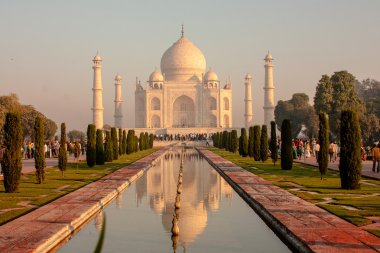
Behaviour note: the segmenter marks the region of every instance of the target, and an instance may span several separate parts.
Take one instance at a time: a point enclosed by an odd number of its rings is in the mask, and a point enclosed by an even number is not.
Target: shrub
[[[123,130],[122,146],[122,154],[126,154],[127,150],[127,143],[126,130]]]
[[[131,154],[131,153],[135,152],[134,140],[134,136],[132,130],[128,130],[127,139],[127,154]]]
[[[317,155],[317,158],[318,166],[321,176],[321,180],[322,180],[327,171],[329,158],[329,121],[327,116],[326,113],[322,112],[320,113],[319,114],[319,128],[318,139],[318,143],[320,146],[320,150]]]
[[[284,170],[288,170],[292,169],[293,159],[292,143],[291,126],[290,122],[288,119],[284,119],[281,126],[281,141],[282,139],[281,146],[281,168]]]
[[[103,131],[99,129],[97,129],[96,132],[96,164],[99,165],[103,165],[105,162],[104,143],[103,145]]]
[[[268,140],[267,127],[266,125],[262,125],[261,131],[260,148],[260,158],[264,163],[267,160],[268,156]]]
[[[115,127],[112,127],[111,130],[111,139],[113,147],[113,160],[117,160],[118,158],[118,144],[117,131]]]
[[[220,144],[222,144],[220,148],[226,148],[227,143],[228,133],[227,131],[223,131],[222,139],[222,143]]]
[[[42,119],[39,115],[35,118],[34,133],[34,145],[35,151],[34,155],[36,172],[37,182],[38,184],[42,184],[44,182],[45,176],[45,172],[44,170],[46,165],[45,161],[44,140],[44,131],[45,133],[44,124]]]
[[[134,131],[133,134],[134,137],[133,140],[133,145],[134,145],[133,149],[134,148],[133,152],[138,152],[139,148],[139,139],[135,134],[134,136]]]
[[[238,148],[238,141],[237,132],[236,130],[232,130],[231,135],[231,144],[232,148],[231,152],[236,153],[236,152]]]
[[[254,129],[252,125],[250,128],[249,126],[249,130],[248,145],[248,153],[249,157],[253,157],[254,153]]]
[[[355,111],[349,110],[343,110],[341,114],[340,141],[341,141],[340,156],[340,160],[339,167],[341,182],[341,187],[344,189],[360,189],[360,182],[362,166],[361,161],[361,139],[360,128],[357,115]]]
[[[122,130],[123,129],[119,128],[118,133],[118,142],[119,140],[118,146],[118,150],[119,148],[118,152],[120,156],[123,154],[123,141],[122,134]]]
[[[5,193],[12,193],[17,192],[21,176],[22,164],[21,160],[22,156],[21,152],[22,142],[22,132],[20,114],[17,112],[8,112],[5,117],[5,122],[3,126],[3,143],[5,147],[1,164],[3,173]]]
[[[231,133],[229,132],[227,132],[226,137],[226,141],[225,150],[227,151],[231,151],[231,144],[230,146],[231,140]]]
[[[248,142],[247,133],[245,128],[241,128],[241,136],[240,136],[242,140],[241,144],[242,152],[241,150],[241,155],[242,157],[246,157],[248,154]]]
[[[271,136],[270,143],[271,159],[275,166],[275,164],[278,158],[278,147],[277,143],[276,128],[276,123],[273,121],[271,121]]]
[[[111,134],[110,131],[106,131],[105,145],[105,162],[112,162],[113,160],[113,147],[111,138]]]
[[[254,137],[253,152],[253,156],[255,161],[259,161],[260,159],[260,142],[261,130],[259,125],[255,125],[254,128]]]
[[[144,150],[145,148],[145,142],[144,140],[145,136],[143,132],[140,133],[139,142],[139,147],[140,151]]]
[[[145,132],[144,135],[144,150],[148,149],[149,147],[149,136],[148,132]]]
[[[64,175],[64,171],[66,171],[67,161],[66,138],[66,128],[65,123],[61,123],[61,138],[59,151],[58,158],[58,167],[60,170],[62,174],[62,176]]]
[[[153,148],[154,142],[154,134],[150,134],[149,137],[149,147],[150,149]]]
[[[96,161],[96,126],[93,124],[89,124],[87,130],[87,143],[86,158],[87,164],[89,167],[93,167],[95,165]]]

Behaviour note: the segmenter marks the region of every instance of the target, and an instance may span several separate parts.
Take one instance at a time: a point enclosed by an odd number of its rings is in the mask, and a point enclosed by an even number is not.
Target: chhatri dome
[[[200,49],[184,36],[182,30],[182,34],[181,38],[177,41],[170,47],[166,50],[161,59],[161,70],[164,75],[166,80],[187,81],[197,76],[198,80],[202,80],[202,74],[205,73],[206,65],[206,61],[204,56]]]
[[[204,76],[204,80],[207,81],[217,81],[219,80],[217,75],[210,67],[210,69]]]
[[[149,78],[149,81],[152,82],[160,82],[164,81],[164,79],[162,73],[156,70],[153,72],[152,72]]]

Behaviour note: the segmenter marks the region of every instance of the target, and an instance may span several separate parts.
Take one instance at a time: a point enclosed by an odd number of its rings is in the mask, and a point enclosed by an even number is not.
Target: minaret
[[[118,73],[115,78],[115,101],[114,99],[115,105],[115,110],[114,119],[115,117],[114,126],[117,128],[122,128],[122,116],[123,118],[122,111],[122,103],[123,101],[121,95],[121,81],[122,79],[120,75]]]
[[[269,51],[265,58],[265,66],[264,64],[265,70],[265,85],[263,89],[264,89],[264,124],[267,125],[268,129],[270,129],[270,122],[275,120],[274,119],[274,94],[273,73],[273,58]]]
[[[104,111],[102,100],[102,88],[101,67],[101,61],[102,61],[101,57],[97,54],[94,58],[93,61],[94,64],[92,68],[93,68],[94,72],[93,85],[93,109],[92,107],[93,113],[93,124],[95,124],[96,128],[99,129],[103,129],[103,109]]]
[[[253,125],[253,121],[252,104],[252,77],[247,73],[245,77],[245,115],[244,113],[245,119],[245,128],[249,129],[248,128]]]

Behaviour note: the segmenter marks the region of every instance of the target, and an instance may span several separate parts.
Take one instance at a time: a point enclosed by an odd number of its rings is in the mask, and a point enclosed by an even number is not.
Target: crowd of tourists
[[[160,134],[162,135],[156,134],[155,137],[154,141],[205,141],[209,139],[210,137],[210,135],[205,133],[201,134],[197,133],[198,134],[192,133],[190,134]]]
[[[58,140],[54,140],[56,141],[46,141],[44,145],[44,150],[45,158],[57,158],[59,154],[60,144]],[[34,142],[30,141],[24,141],[22,148],[21,147],[22,155],[23,159],[34,159],[35,149],[35,147]],[[85,144],[78,143],[79,145],[78,144],[77,146],[75,142],[67,142],[65,146],[66,150],[67,150],[69,155],[81,153],[82,153],[83,156],[85,152]],[[77,147],[79,149],[77,153],[76,151]]]

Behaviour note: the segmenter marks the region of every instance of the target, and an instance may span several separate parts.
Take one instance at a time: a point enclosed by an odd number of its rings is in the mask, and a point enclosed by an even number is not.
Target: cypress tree
[[[236,153],[236,152],[238,148],[238,141],[237,132],[236,130],[232,130],[231,135],[231,148],[232,148],[231,152]]]
[[[286,119],[284,119],[281,126],[281,141],[282,139],[281,146],[281,168],[284,170],[288,170],[292,169],[293,159],[292,143],[291,128],[290,120]]]
[[[248,153],[249,157],[253,157],[254,153],[254,129],[252,125],[250,128],[249,126],[249,130],[248,145]]]
[[[263,162],[265,162],[268,158],[268,140],[267,127],[266,125],[262,125],[261,131],[260,148],[260,157]]]
[[[113,147],[111,138],[111,134],[110,131],[106,131],[105,145],[105,162],[112,162],[113,160]]]
[[[134,136],[132,132],[132,130],[128,130],[127,139],[127,154],[129,154],[133,153],[135,148],[134,147]]]
[[[111,128],[111,139],[113,147],[113,160],[117,160],[118,158],[119,151],[118,146],[118,144],[117,131],[115,127]]]
[[[19,112],[8,112],[5,117],[5,122],[3,128],[3,137],[5,149],[3,154],[3,158],[1,162],[1,166],[3,173],[5,193],[12,193],[17,192],[21,176],[22,164],[21,160],[22,156],[21,152],[22,142],[22,134],[21,121]]]
[[[319,127],[318,138],[318,142],[320,146],[320,150],[317,155],[317,160],[319,169],[321,176],[321,180],[322,180],[327,171],[329,158],[329,144],[330,146],[329,139],[329,121],[327,116],[326,113],[322,112],[320,113],[319,114]]]
[[[261,130],[259,125],[255,125],[254,128],[254,137],[253,152],[253,156],[255,161],[259,161],[260,159],[260,144]]]
[[[144,150],[145,148],[145,142],[144,140],[145,136],[143,132],[140,133],[139,142],[139,147],[140,151]]]
[[[239,144],[238,150],[239,152],[240,157],[241,155],[242,157],[242,148],[243,150],[242,145],[242,136],[241,134],[238,140]]]
[[[59,151],[58,160],[58,166],[61,172],[62,176],[64,176],[64,171],[66,171],[67,161],[66,138],[66,128],[65,123],[61,123],[61,138]]]
[[[153,148],[154,142],[154,134],[150,134],[149,137],[149,147],[150,149]]]
[[[127,143],[126,130],[123,130],[122,146],[122,154],[126,154],[127,148]]]
[[[361,136],[357,113],[351,110],[343,110],[341,114],[340,141],[341,141],[340,156],[340,160],[339,167],[341,182],[341,187],[344,189],[360,189],[360,182],[362,166],[361,161]]]
[[[123,153],[123,141],[122,134],[122,130],[123,129],[119,128],[118,133],[118,138],[119,142],[118,145],[119,150],[118,152],[120,157]]]
[[[87,130],[87,141],[86,158],[87,164],[89,167],[93,167],[95,165],[96,161],[96,126],[93,124],[89,124]]]
[[[40,184],[44,183],[45,175],[45,171],[44,171],[46,164],[45,160],[44,141],[45,138],[44,133],[45,132],[44,128],[44,124],[41,117],[37,116],[35,119],[34,132],[34,139],[35,155],[34,153],[35,163],[36,173],[37,179],[37,183]]]
[[[231,133],[229,132],[227,132],[226,137],[226,142],[225,149],[226,151],[230,151],[231,150],[230,147],[231,147],[230,145],[231,137]]]
[[[227,131],[223,131],[222,144],[220,148],[226,148],[227,140],[228,136],[228,132]]]
[[[139,139],[136,135],[132,135],[134,136],[133,143],[134,147],[133,152],[138,152],[139,148]]]
[[[103,165],[105,162],[104,143],[103,145],[103,131],[99,129],[97,129],[96,132],[96,164],[99,165]]]
[[[144,135],[144,140],[145,144],[144,142],[144,148],[145,150],[149,148],[149,136],[148,132],[145,132]]]
[[[241,130],[242,146],[242,151],[241,153],[242,157],[246,157],[248,154],[248,142],[247,133],[245,128],[242,128]]]
[[[276,129],[276,125],[275,121],[271,121],[271,133],[270,144],[271,158],[274,166],[278,158],[278,147],[277,142]]]

